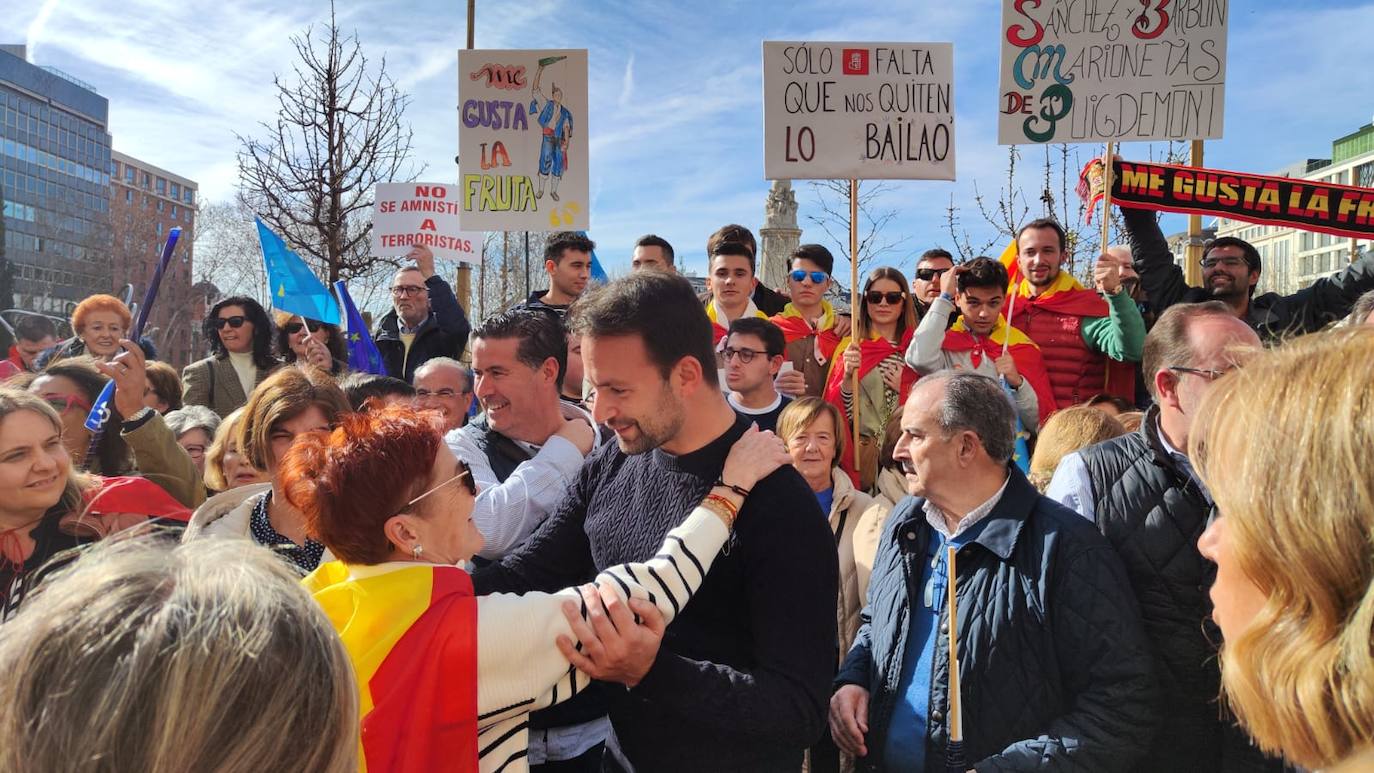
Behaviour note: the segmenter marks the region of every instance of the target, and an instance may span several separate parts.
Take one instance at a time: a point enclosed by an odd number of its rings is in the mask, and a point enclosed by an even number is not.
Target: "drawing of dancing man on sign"
[[[573,116],[563,103],[563,93],[555,82],[550,90],[551,98],[545,97],[539,86],[545,67],[568,58],[563,55],[539,59],[538,69],[532,83],[532,97],[530,105],[530,114],[539,113],[537,121],[542,129],[536,198],[542,198],[546,183],[550,184],[550,195],[553,201],[559,201],[557,190],[567,164],[567,150],[574,128]],[[543,102],[542,110],[538,109],[541,98]]]

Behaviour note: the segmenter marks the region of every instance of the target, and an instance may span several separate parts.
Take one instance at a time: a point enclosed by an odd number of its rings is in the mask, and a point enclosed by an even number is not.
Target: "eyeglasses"
[[[734,357],[738,356],[742,363],[747,364],[751,362],[756,356],[765,354],[765,352],[744,348],[734,348],[728,346],[722,349],[723,358],[725,362],[728,362]]]
[[[1167,366],[1167,370],[1180,373],[1187,373],[1200,376],[1210,381],[1214,381],[1219,378],[1227,374],[1233,368],[1225,370],[1203,369],[1180,366]]]
[[[1200,264],[1203,269],[1210,269],[1219,266],[1223,266],[1227,268],[1235,268],[1243,266],[1248,266],[1248,262],[1243,259],[1238,257],[1228,256],[1229,257],[1211,258],[1205,258],[1200,261]]]
[[[790,272],[790,277],[792,281],[801,282],[809,277],[812,283],[817,284],[822,284],[830,277],[825,272],[819,271],[807,271],[798,269]]]
[[[908,294],[904,292],[890,292],[868,291],[865,295],[865,299],[869,304],[880,305],[885,301],[889,305],[900,305]]]
[[[292,322],[285,325],[282,329],[289,335],[293,335],[300,332],[303,328],[303,325],[299,322]]]
[[[402,297],[416,295],[426,291],[426,287],[414,285],[407,285],[403,286],[394,286],[390,288],[391,294],[396,297]]]
[[[91,409],[91,403],[78,395],[44,395],[41,397],[61,415],[72,409],[76,408],[84,412],[89,412]]]
[[[951,269],[947,268],[925,268],[923,269],[917,269],[915,273],[917,279],[928,282],[939,277]]]
[[[464,466],[462,470],[452,477],[436,485],[407,502],[401,509],[401,511],[407,510],[418,502],[451,483],[470,475],[470,470]],[[471,494],[476,494],[475,484],[470,480],[466,487]]]
[[[217,329],[223,329],[226,325],[232,328],[237,329],[241,327],[248,321],[245,316],[237,315],[227,317],[219,317],[214,320],[214,324]]]
[[[198,459],[203,457],[206,451],[206,445],[191,445],[183,446],[183,448],[191,459]]]
[[[449,399],[454,397],[459,393],[455,390],[450,388],[443,388],[438,390],[432,391],[425,389],[415,389],[415,397],[422,399],[432,397],[436,397],[444,399]]]

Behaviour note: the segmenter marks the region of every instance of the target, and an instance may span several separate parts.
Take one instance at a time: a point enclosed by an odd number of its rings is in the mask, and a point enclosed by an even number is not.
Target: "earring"
[[[422,546],[417,544],[412,549],[412,555],[414,559],[420,559],[422,554],[423,550]]]

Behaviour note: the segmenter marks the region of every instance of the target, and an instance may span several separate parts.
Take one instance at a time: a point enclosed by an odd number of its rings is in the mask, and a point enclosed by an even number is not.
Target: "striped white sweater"
[[[478,724],[479,770],[512,773],[529,770],[526,760],[529,713],[572,698],[589,683],[589,677],[571,667],[554,644],[559,635],[573,636],[561,606],[569,598],[582,604],[579,592],[572,587],[555,593],[495,594],[478,598]],[[596,578],[615,587],[622,598],[631,596],[652,601],[670,623],[695,593],[730,533],[722,521],[709,511],[698,506],[681,525],[669,532],[659,552],[647,562],[623,564],[608,568]]]

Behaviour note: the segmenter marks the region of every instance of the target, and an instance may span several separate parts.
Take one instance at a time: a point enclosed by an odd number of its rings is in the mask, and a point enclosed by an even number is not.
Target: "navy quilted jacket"
[[[957,557],[958,615],[965,751],[969,766],[979,771],[1127,771],[1145,755],[1158,723],[1156,682],[1138,608],[1119,558],[1093,525],[1076,513],[1040,495],[1013,466],[1007,488],[978,539],[961,549]],[[858,636],[837,678],[837,685],[855,684],[870,690],[868,757],[859,761],[861,770],[883,770],[882,755],[895,703],[909,627],[909,611],[921,577],[920,562],[934,533],[926,522],[921,499],[908,497],[896,506],[881,540]],[[948,659],[937,655],[931,680],[930,721],[925,729],[928,761],[942,767],[945,753]],[[940,634],[947,632],[947,616],[941,615]]]

